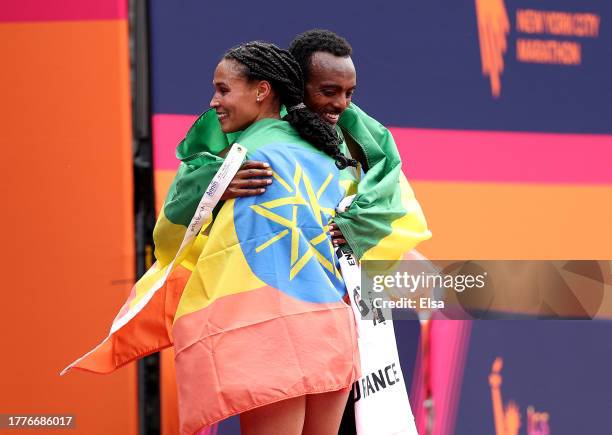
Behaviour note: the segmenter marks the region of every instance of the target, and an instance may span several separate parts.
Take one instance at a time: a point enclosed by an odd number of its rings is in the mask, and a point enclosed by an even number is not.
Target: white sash
[[[349,295],[356,322],[362,375],[355,383],[351,392],[355,401],[355,412],[357,435],[418,435],[414,419],[412,414],[398,355],[392,319],[385,319],[379,309],[373,320],[363,320],[362,315],[374,309],[361,298],[361,268],[352,253],[337,249],[341,272]],[[355,196],[349,196],[343,200],[337,208],[338,212],[346,211]]]

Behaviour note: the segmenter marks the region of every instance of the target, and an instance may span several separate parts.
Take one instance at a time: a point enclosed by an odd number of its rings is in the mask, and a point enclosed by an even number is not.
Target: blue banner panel
[[[612,17],[612,4],[595,0],[479,0],[459,3],[448,0],[402,3],[360,4],[311,0],[296,11],[296,5],[278,1],[221,3],[188,0],[176,3],[153,1],[151,6],[153,100],[154,113],[198,114],[207,108],[212,92],[211,80],[215,65],[228,48],[248,40],[267,40],[286,47],[296,34],[315,27],[328,28],[346,37],[354,47],[354,59],[358,72],[358,89],[354,101],[388,126],[457,129],[593,133],[612,133],[612,109],[609,103],[612,87],[612,37],[609,24]]]
[[[508,434],[543,435],[550,433],[555,435],[600,434],[608,432],[612,407],[612,376],[608,373],[612,364],[612,322],[606,321],[477,321],[473,323],[456,421],[455,435],[493,434],[501,435],[495,424],[496,419],[517,429],[504,432]]]

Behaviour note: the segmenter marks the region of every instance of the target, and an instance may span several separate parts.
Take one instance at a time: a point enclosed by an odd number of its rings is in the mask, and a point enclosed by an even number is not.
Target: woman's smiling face
[[[341,114],[349,105],[356,87],[356,70],[350,57],[339,57],[327,52],[315,52],[310,60],[305,88],[305,103],[308,108],[319,115],[325,121],[333,125],[337,123]]]
[[[236,61],[225,59],[220,62],[215,70],[213,82],[214,89],[214,93],[209,106],[215,110],[223,132],[226,133],[243,130],[256,121],[260,113],[260,107],[257,100],[257,82],[249,82],[244,75],[244,67]]]

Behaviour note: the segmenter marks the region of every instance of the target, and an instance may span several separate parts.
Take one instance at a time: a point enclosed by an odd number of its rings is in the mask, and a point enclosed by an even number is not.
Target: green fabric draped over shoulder
[[[228,146],[232,137],[223,133],[214,110],[208,110],[197,119],[178,146],[176,152],[176,156],[181,162],[168,192],[154,230],[155,256],[160,263],[167,264],[173,259],[180,246],[186,231],[205,190],[224,161],[218,154]]]
[[[338,124],[344,133],[350,135],[363,151],[368,165],[368,170],[360,181],[353,202],[347,212],[339,213],[334,219],[357,258],[371,260],[396,260],[402,258],[403,254],[415,248],[418,243],[431,237],[423,212],[402,170],[402,164],[396,144],[390,131],[355,105],[351,104],[343,113]]]

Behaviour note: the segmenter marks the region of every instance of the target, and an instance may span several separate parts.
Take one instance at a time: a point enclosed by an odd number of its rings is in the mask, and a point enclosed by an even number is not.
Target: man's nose
[[[216,97],[216,95],[213,95],[213,96],[209,104],[209,105],[211,108],[215,108],[219,106],[219,103]]]
[[[339,110],[343,111],[348,107],[349,103],[349,99],[343,95],[338,97],[334,100],[334,107]]]

